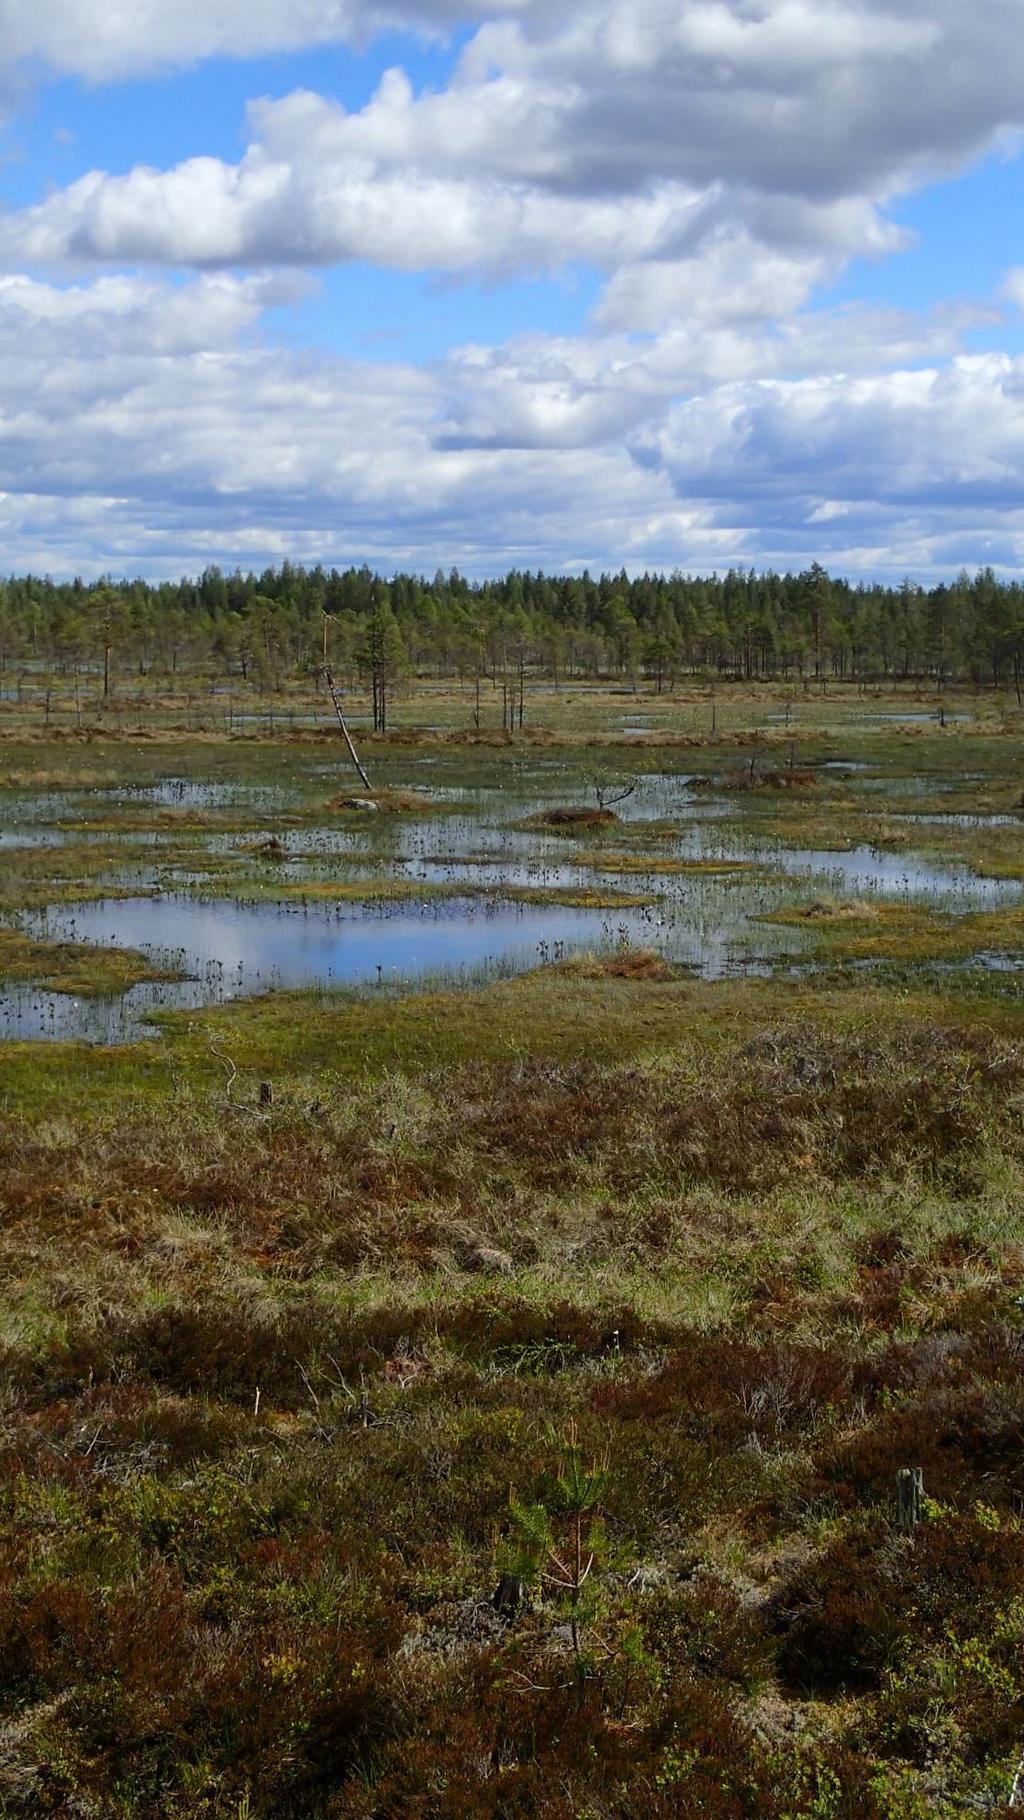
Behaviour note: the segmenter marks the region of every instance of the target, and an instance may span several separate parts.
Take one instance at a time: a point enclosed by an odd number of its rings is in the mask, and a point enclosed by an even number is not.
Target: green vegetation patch
[[[944,913],[933,909],[880,900],[873,903],[820,901],[767,914],[762,921],[814,930],[820,951],[850,959],[957,960],[980,954],[1018,954],[1024,952],[1024,907],[1011,906],[965,914]]]
[[[622,873],[634,875],[685,876],[690,874],[716,876],[744,875],[763,870],[756,862],[716,858],[686,859],[657,854],[610,852],[583,852],[574,856],[573,864],[609,873]]]
[[[18,931],[0,927],[0,979],[31,981],[48,990],[84,997],[115,996],[144,981],[170,980],[181,976],[175,972],[157,968],[143,954],[127,949],[106,949],[84,944],[52,942],[30,938]]]

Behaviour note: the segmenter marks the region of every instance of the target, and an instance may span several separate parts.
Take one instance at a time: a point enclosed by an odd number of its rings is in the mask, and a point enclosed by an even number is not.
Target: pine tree
[[[359,656],[359,666],[371,679],[373,698],[373,716],[374,732],[387,732],[389,706],[395,688],[405,667],[406,655],[401,633],[386,591],[367,620]]]

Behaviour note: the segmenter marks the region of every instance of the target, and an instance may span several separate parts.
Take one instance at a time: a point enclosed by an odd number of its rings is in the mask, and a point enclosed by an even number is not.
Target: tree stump
[[[500,1617],[509,1623],[515,1618],[526,1603],[527,1589],[521,1578],[510,1574],[503,1574],[490,1602]]]
[[[906,1468],[897,1472],[897,1520],[901,1528],[910,1532],[919,1524],[922,1518],[924,1493],[923,1470],[919,1468]]]

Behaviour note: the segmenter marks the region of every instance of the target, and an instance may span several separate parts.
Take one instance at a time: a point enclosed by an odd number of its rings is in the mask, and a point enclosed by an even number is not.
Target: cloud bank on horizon
[[[801,567],[816,558],[847,574],[936,576],[981,563],[1024,569],[1024,244],[1005,197],[1019,192],[1024,66],[1019,0],[582,0],[392,0],[183,0],[175,10],[153,0],[0,0],[0,105],[6,117],[0,212],[0,521],[6,570],[171,573],[216,561],[253,567],[284,558],[489,573],[509,567]],[[184,155],[153,156],[162,110]],[[45,135],[64,148],[57,182]],[[425,346],[415,327],[429,313],[435,341]],[[905,225],[925,197],[925,228]]]

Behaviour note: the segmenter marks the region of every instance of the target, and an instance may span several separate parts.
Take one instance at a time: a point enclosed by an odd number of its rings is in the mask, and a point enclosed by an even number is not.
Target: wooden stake
[[[922,1520],[924,1492],[923,1470],[919,1468],[906,1468],[897,1472],[897,1520],[901,1528],[911,1532]]]

